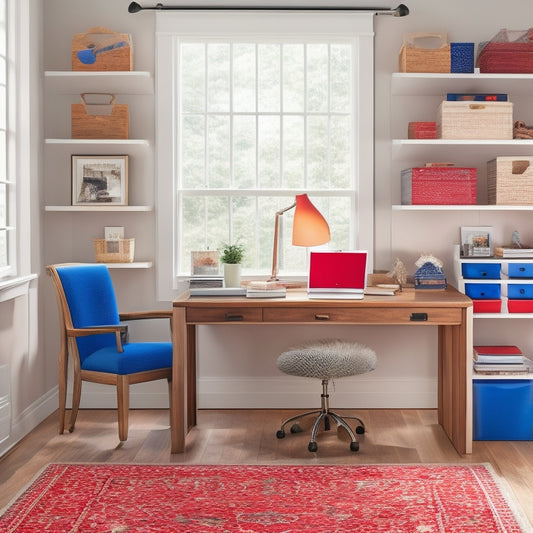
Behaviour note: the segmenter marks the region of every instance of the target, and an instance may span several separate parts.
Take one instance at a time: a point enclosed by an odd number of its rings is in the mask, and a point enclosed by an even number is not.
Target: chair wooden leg
[[[59,434],[63,434],[65,426],[66,410],[67,381],[68,379],[68,352],[64,341],[62,341],[62,345],[59,353],[58,362],[58,384],[59,406]]]
[[[172,382],[171,378],[167,378],[169,397],[169,421],[173,420],[172,419],[173,407],[172,397],[173,399],[172,390]]]
[[[128,436],[128,425],[129,403],[129,377],[126,375],[117,375],[117,393],[118,415],[119,437],[120,441],[126,441]]]
[[[73,385],[72,409],[71,411],[69,432],[73,432],[75,427],[75,423],[77,418],[80,403],[81,395],[82,382],[80,374],[78,372],[74,372]]]

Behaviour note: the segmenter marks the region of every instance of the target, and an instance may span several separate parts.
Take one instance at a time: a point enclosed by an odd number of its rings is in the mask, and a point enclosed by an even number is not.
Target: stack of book
[[[523,356],[522,351],[517,346],[507,345],[493,346],[474,346],[473,354],[474,362],[474,369],[476,373],[494,375],[507,375],[527,373],[530,372],[529,360]]]
[[[287,287],[274,281],[252,281],[247,284],[246,291],[246,296],[249,298],[278,298],[286,296]]]

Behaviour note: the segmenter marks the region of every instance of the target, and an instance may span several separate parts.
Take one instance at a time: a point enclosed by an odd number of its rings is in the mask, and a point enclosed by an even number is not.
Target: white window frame
[[[30,124],[30,72],[35,63],[30,52],[31,31],[30,24],[30,0],[6,0],[7,12],[7,86],[6,97],[8,101],[7,132],[7,162],[8,210],[7,214],[9,263],[7,267],[0,269],[0,290],[11,290],[20,283],[25,284],[36,276],[30,275],[31,266],[30,193],[30,174],[32,166]]]
[[[175,275],[176,204],[175,183],[177,164],[177,126],[176,122],[178,105],[174,89],[178,77],[175,40],[181,38],[204,37],[226,39],[241,39],[274,36],[288,40],[310,35],[325,39],[341,39],[353,41],[354,46],[354,85],[357,89],[354,100],[354,172],[355,176],[354,227],[359,228],[358,235],[354,236],[353,247],[369,250],[369,272],[373,267],[374,214],[373,167],[374,156],[373,99],[374,86],[373,53],[373,14],[331,11],[311,12],[269,11],[257,13],[246,11],[181,11],[156,13],[156,159],[157,259],[157,288],[158,300],[170,301],[187,287]]]

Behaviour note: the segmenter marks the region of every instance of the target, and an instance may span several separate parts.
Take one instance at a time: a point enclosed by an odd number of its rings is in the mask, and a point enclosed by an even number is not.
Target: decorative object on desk
[[[494,255],[493,232],[493,227],[489,226],[480,226],[474,227],[468,226],[464,226],[460,228],[461,248],[461,257],[490,257]]]
[[[477,168],[456,167],[449,163],[427,163],[425,167],[417,167],[401,170],[401,204],[406,205],[475,205],[477,200]]]
[[[406,285],[407,279],[407,271],[403,262],[398,258],[396,258],[393,263],[393,267],[391,271],[387,275],[397,282],[401,291],[402,287]]]
[[[115,104],[115,95],[108,93],[83,93],[80,95],[82,102],[71,104],[71,135],[72,139],[129,139],[129,108],[127,104]]]
[[[91,27],[84,33],[75,34],[72,40],[72,71],[129,71],[133,70],[133,48],[130,34],[118,33],[105,27]]]
[[[233,244],[225,243],[222,246],[222,253],[219,260],[224,264],[224,286],[228,288],[235,287],[240,287],[241,281],[241,263],[244,256],[244,245],[237,243]]]
[[[102,205],[128,205],[128,155],[112,156],[78,155],[72,155],[72,205],[77,206]]]
[[[192,276],[217,276],[219,273],[219,250],[207,250],[205,251],[191,251],[191,272]]]
[[[451,73],[451,58],[450,45],[448,42],[447,34],[443,32],[422,32],[420,33],[408,33],[404,34],[402,46],[399,55],[399,72]]]
[[[533,73],[533,28],[525,30],[513,31],[502,29],[489,41],[480,43],[478,47],[478,54],[476,64],[479,68],[481,73]]]
[[[442,261],[441,261],[430,254],[424,254],[414,263],[418,268],[414,275],[415,281],[415,289],[446,289],[447,284],[445,276],[442,269],[443,265]]]
[[[307,194],[301,194],[295,196],[295,202],[289,206],[276,212],[275,217],[275,223],[272,266],[272,271],[270,281],[279,281],[278,274],[278,257],[280,226],[280,219],[283,214],[291,209],[295,208],[293,223],[292,244],[296,246],[303,246],[307,247],[316,246],[329,242],[330,238],[330,233],[329,226],[325,219],[308,198]]]
[[[488,204],[505,205],[533,205],[533,156],[500,156],[487,162],[487,174]]]
[[[146,531],[148,522],[154,531],[185,531],[192,533],[203,531],[363,531],[367,532],[390,531],[412,531],[443,531],[443,523],[447,533],[474,531],[486,533],[532,532],[525,514],[513,493],[491,466],[482,464],[404,465],[261,465],[97,464],[63,464],[49,464],[39,473],[28,488],[8,507],[0,520],[1,531],[108,531],[115,530]]]

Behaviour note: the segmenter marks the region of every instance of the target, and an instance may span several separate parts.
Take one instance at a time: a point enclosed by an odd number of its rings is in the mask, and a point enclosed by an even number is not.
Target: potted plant
[[[224,265],[224,283],[226,287],[240,287],[240,274],[241,264],[244,254],[244,245],[238,243],[232,244],[224,243],[222,246],[221,256],[220,260]]]

